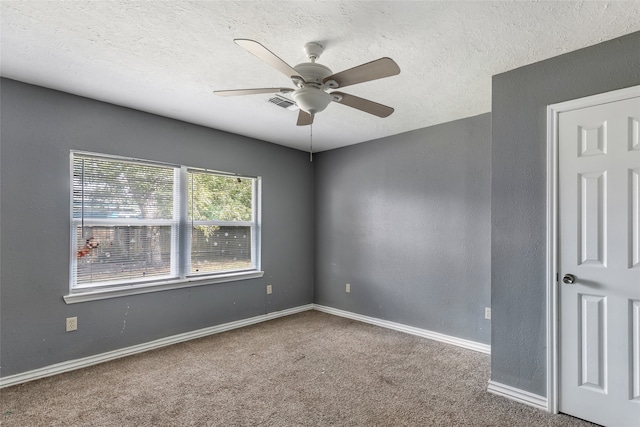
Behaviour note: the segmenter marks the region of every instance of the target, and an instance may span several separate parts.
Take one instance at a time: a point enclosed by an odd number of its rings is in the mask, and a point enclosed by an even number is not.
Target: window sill
[[[214,277],[201,278],[191,277],[187,279],[139,285],[129,285],[90,290],[77,291],[63,297],[64,301],[68,304],[107,299],[139,294],[155,292],[221,283],[235,281],[259,278],[264,276],[264,271],[253,271],[251,272],[231,273]]]

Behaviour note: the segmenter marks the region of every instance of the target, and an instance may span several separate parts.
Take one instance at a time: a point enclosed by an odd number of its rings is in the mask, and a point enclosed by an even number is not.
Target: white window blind
[[[177,277],[176,261],[173,255],[177,242],[178,211],[174,189],[174,183],[179,170],[169,167],[76,155],[73,161],[73,218],[76,249],[74,276],[75,287],[90,286],[97,283],[104,284],[145,281],[152,279]]]

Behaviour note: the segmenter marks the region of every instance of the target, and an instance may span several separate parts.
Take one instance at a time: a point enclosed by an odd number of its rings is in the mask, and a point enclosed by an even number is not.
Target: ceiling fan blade
[[[302,110],[299,110],[299,113],[297,122],[297,126],[304,126],[311,125],[313,122],[313,115],[309,114]]]
[[[385,57],[332,75],[325,78],[322,83],[326,83],[332,80],[338,83],[338,87],[344,87],[373,80],[389,77],[400,73],[400,68],[391,58]]]
[[[266,63],[276,69],[290,78],[294,76],[302,78],[297,71],[261,44],[253,40],[247,39],[234,39],[234,42]]]
[[[226,90],[222,90],[214,91],[213,93],[219,96],[234,96],[249,95],[269,93],[283,93],[292,92],[295,90],[288,88],[257,88],[253,89],[248,89]]]
[[[393,113],[394,109],[390,107],[362,98],[340,92],[331,92],[331,95],[338,95],[342,99],[334,101],[337,102],[382,118],[387,117]]]

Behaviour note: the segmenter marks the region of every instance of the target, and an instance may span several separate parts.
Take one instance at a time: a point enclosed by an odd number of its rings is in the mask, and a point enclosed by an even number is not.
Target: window
[[[188,215],[191,233],[190,246],[190,263],[189,274],[194,275],[237,270],[253,269],[252,253],[256,250],[252,249],[252,242],[256,240],[254,234],[254,214],[253,210],[254,180],[250,178],[231,177],[198,171],[188,171]]]
[[[248,277],[259,270],[259,214],[258,210],[259,178],[196,169],[180,166],[76,152],[72,152],[72,220],[71,293],[119,290],[167,285],[200,284]]]

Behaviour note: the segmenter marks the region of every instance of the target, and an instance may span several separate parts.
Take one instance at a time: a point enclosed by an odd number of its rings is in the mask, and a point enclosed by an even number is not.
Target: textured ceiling
[[[269,94],[227,98],[215,96],[212,90],[263,87],[292,87],[291,81],[232,42],[234,38],[249,38],[260,42],[292,66],[307,61],[301,47],[308,41],[320,42],[326,48],[319,61],[336,72],[388,55],[400,65],[401,75],[345,88],[344,92],[394,107],[395,113],[383,119],[334,103],[316,117],[313,127],[314,152],[325,150],[391,135],[490,111],[492,75],[640,30],[640,1],[582,2],[475,1],[471,2],[421,1],[129,1],[1,1],[1,74],[6,77],[305,150],[309,148],[310,128],[296,126],[297,113],[267,103]]]

